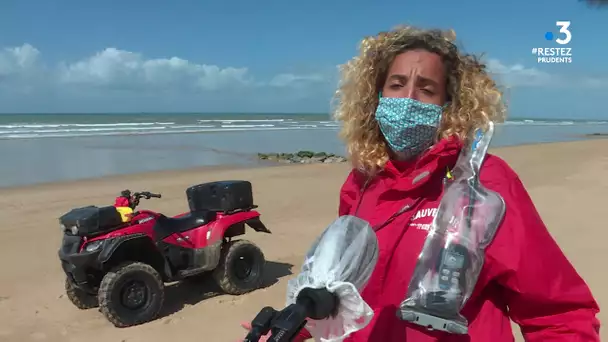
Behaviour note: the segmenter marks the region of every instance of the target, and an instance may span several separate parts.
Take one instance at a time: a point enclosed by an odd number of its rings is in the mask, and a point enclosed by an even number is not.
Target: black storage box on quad
[[[221,181],[205,183],[193,186],[187,189],[186,193],[191,212],[202,211],[232,212],[240,209],[245,210],[253,208],[253,199],[252,186],[249,181],[239,180],[231,180],[229,181]]]
[[[59,218],[60,223],[65,226],[68,230],[75,225],[78,229],[78,235],[82,236],[102,232],[118,226],[122,224],[122,219],[120,214],[114,206],[106,206],[102,207],[92,206],[88,206],[84,207],[73,209]]]

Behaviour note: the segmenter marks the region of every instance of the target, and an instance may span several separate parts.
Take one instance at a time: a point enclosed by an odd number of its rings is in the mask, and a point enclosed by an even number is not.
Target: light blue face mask
[[[409,98],[395,98],[383,97],[380,95],[379,102],[376,112],[376,119],[383,134],[391,149],[395,152],[402,154],[408,159],[418,155],[428,148],[433,145],[444,107],[438,105],[425,103]]]

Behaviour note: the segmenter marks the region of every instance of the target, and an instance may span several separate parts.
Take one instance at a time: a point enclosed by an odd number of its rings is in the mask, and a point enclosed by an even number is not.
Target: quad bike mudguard
[[[164,257],[150,238],[144,234],[139,233],[121,236],[105,240],[98,257],[98,264],[101,269],[108,269],[107,265],[113,265],[128,259],[132,253],[138,254],[139,259],[154,267],[164,277],[171,277],[171,270]],[[117,262],[112,261],[117,260]]]
[[[472,293],[484,263],[485,249],[492,241],[505,213],[506,206],[503,198],[498,194],[484,187],[479,180],[479,173],[494,131],[493,123],[491,121],[486,132],[476,131],[471,145],[462,149],[452,173],[453,179],[448,181],[437,212],[420,254],[404,300],[398,309],[397,316],[402,319],[435,330],[440,330],[456,334],[468,334],[468,321],[460,312]]]

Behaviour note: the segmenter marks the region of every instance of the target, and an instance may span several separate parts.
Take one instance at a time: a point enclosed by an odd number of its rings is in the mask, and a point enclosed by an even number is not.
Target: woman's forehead
[[[445,78],[445,70],[443,62],[440,56],[435,53],[423,50],[410,50],[396,56],[390,66],[387,77],[403,77],[408,78],[414,75],[430,79],[437,80]]]

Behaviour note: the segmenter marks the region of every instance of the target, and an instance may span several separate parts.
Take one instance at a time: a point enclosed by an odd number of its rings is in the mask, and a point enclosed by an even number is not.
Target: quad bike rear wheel
[[[78,288],[73,285],[71,280],[67,276],[65,279],[65,288],[66,294],[69,300],[78,308],[84,310],[94,308],[98,306],[98,301],[97,296],[88,293]]]
[[[138,262],[126,262],[114,268],[104,276],[101,283],[98,296],[100,309],[107,319],[117,327],[128,327],[151,321],[157,317],[162,307],[164,300],[164,284],[160,275],[153,267],[147,264]]]
[[[222,251],[219,264],[212,274],[216,282],[225,293],[233,295],[240,295],[258,289],[263,284],[263,276],[265,264],[265,258],[263,253],[260,248],[251,242],[246,240],[238,240],[225,243],[222,247]]]

